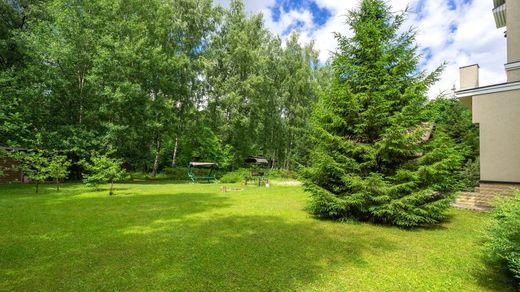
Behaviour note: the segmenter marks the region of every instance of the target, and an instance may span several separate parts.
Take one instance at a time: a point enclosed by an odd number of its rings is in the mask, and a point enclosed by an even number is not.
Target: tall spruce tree
[[[456,184],[452,174],[460,165],[461,156],[455,149],[449,136],[440,131],[436,131],[434,123],[428,122],[426,107],[427,100],[426,91],[436,80],[442,67],[427,75],[417,69],[420,56],[414,43],[415,33],[413,29],[401,30],[406,13],[395,15],[390,12],[390,7],[382,0],[362,0],[358,10],[349,12],[347,21],[353,32],[353,36],[336,35],[339,46],[332,63],[334,76],[329,90],[325,92],[315,111],[312,123],[314,135],[310,144],[315,146],[311,153],[311,166],[304,170],[306,190],[312,194],[311,211],[317,216],[341,220],[352,219],[404,226],[414,226],[438,223],[443,219],[452,199],[451,195]]]

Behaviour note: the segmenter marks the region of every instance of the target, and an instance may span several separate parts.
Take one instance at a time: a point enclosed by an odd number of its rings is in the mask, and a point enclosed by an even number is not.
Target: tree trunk
[[[55,178],[56,183],[57,191],[59,191],[59,178]]]
[[[39,182],[37,179],[36,184],[36,193],[40,192],[39,191]]]
[[[109,196],[112,196],[113,194],[113,180],[109,183],[111,183],[109,192]]]
[[[81,125],[83,122],[83,110],[84,112],[83,105],[83,91],[85,83],[85,78],[84,74],[82,70],[79,70],[78,75],[79,73],[78,80],[78,84],[80,92],[79,93],[79,124]]]
[[[178,135],[175,139],[175,143],[173,152],[172,161],[172,167],[175,167],[176,165],[176,159],[178,147]]]
[[[157,136],[156,145],[156,153],[153,168],[152,173],[152,177],[154,177],[155,179],[158,170],[160,155],[160,151],[161,143],[160,138],[161,137]]]
[[[286,148],[285,153],[285,158],[283,167],[286,171],[289,167],[289,161],[291,153],[290,154],[290,149],[288,148]]]

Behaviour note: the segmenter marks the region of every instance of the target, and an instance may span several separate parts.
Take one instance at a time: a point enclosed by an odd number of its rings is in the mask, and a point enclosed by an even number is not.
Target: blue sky
[[[271,13],[271,17],[272,21],[276,22],[280,21],[281,15],[284,11],[299,10],[307,10],[311,12],[312,18],[314,24],[318,27],[325,25],[328,20],[332,17],[332,11],[324,7],[320,7],[315,1],[311,0],[280,0],[275,2],[272,6],[268,7]]]
[[[503,36],[504,29],[496,29],[491,11],[493,4],[493,0],[387,0],[393,11],[400,12],[408,6],[409,12],[406,26],[413,26],[418,29],[417,42],[420,47],[424,57],[421,69],[432,70],[446,61],[446,68],[439,82],[431,89],[429,94],[432,98],[443,92],[449,92],[454,85],[458,87],[458,67],[479,62],[481,69],[481,86],[505,81],[505,74],[503,65],[506,61],[506,55],[505,40]],[[244,0],[249,13],[263,13],[266,26],[274,33],[286,38],[293,30],[297,29],[301,31],[300,42],[305,43],[314,41],[315,48],[319,50],[321,61],[325,61],[335,49],[336,42],[333,36],[333,32],[350,33],[345,24],[345,15],[347,11],[358,6],[358,0]],[[215,0],[226,6],[229,0]]]

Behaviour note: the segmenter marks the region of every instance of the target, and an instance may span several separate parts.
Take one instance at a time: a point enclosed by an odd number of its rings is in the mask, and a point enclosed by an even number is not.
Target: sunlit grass
[[[107,190],[92,191],[79,184],[68,184],[58,193],[50,185],[37,195],[29,185],[0,185],[0,290],[245,290],[398,291],[500,291],[513,290],[508,282],[483,262],[481,250],[481,233],[489,215],[458,210],[451,211],[450,221],[435,228],[408,230],[367,224],[321,221],[311,217],[304,209],[308,197],[299,186],[277,186],[269,188],[233,186],[244,189],[222,193],[218,184],[172,184],[161,182],[117,185],[116,195],[110,197]]]

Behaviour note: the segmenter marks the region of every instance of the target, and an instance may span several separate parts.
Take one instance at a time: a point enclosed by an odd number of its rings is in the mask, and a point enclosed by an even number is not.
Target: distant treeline
[[[43,150],[65,154],[71,163],[72,178],[79,176],[82,170],[78,162],[91,157],[93,153],[111,153],[114,158],[121,159],[125,169],[155,173],[165,168],[179,165],[186,166],[192,159],[217,162],[221,168],[230,170],[241,167],[248,156],[263,156],[273,162],[273,168],[296,169],[307,162],[312,143],[309,138],[311,117],[318,101],[330,93],[335,71],[330,63],[320,63],[312,42],[302,46],[297,31],[284,39],[269,32],[263,23],[262,14],[246,14],[242,0],[232,1],[227,9],[209,0],[93,0],[89,1],[37,0],[0,1],[0,146]],[[452,133],[476,153],[478,145],[467,111],[456,101],[442,100],[433,105],[433,120],[453,129]]]
[[[299,33],[294,33],[284,40],[265,29],[261,15],[247,15],[242,1],[232,1],[228,9],[216,5],[210,0],[139,0],[51,1],[1,1],[0,54],[0,141],[2,145],[63,151],[74,163],[88,157],[92,151],[102,152],[113,148],[116,156],[123,159],[126,167],[134,170],[156,172],[164,167],[179,164],[184,166],[192,159],[214,161],[224,168],[238,167],[248,155],[262,155],[276,162],[275,167],[294,168],[305,155],[305,128],[322,84],[327,84],[328,67],[318,65],[318,54],[312,43],[303,46],[298,43]]]

